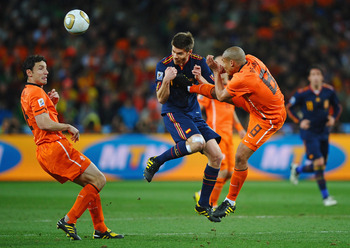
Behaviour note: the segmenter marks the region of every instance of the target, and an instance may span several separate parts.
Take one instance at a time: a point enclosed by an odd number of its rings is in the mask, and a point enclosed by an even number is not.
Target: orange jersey
[[[234,105],[225,102],[221,102],[217,100],[208,98],[198,94],[198,100],[199,104],[205,108],[207,117],[207,123],[214,131],[220,133],[218,134],[224,133],[232,136],[233,130],[233,126],[235,122],[234,119],[234,112],[235,108]]]
[[[52,120],[58,123],[57,112],[55,107],[52,101],[41,87],[37,85],[33,84],[27,83],[21,94],[21,104],[24,117],[34,136],[34,140],[37,145],[47,142],[53,142],[62,139],[67,139],[60,131],[45,131],[39,128],[34,117],[43,113],[48,113],[51,119]]]
[[[264,63],[257,58],[251,55],[246,55],[247,62],[238,72],[234,74],[231,80],[229,80],[226,90],[233,96],[232,100],[236,106],[243,107],[248,112],[264,120],[272,120],[274,123],[284,121],[286,117],[284,102],[284,97],[277,83],[268,70]]]

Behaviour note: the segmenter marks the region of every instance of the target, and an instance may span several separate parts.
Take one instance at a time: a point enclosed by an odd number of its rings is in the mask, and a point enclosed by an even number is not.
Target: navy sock
[[[324,178],[324,170],[317,170],[315,174],[317,183],[323,199],[327,198],[329,195],[326,185],[326,182]]]
[[[314,171],[313,164],[308,165],[302,166],[302,172],[307,173],[315,172]]]
[[[314,172],[313,164],[309,164],[311,165],[303,165],[296,168],[296,171],[298,174],[303,173],[310,173]]]
[[[183,140],[179,142],[173,147],[172,147],[160,155],[156,157],[157,162],[158,162],[162,164],[166,162],[167,161],[177,158],[182,157],[186,155],[190,154],[187,150],[186,146],[186,142],[187,141]]]
[[[209,202],[210,196],[214,187],[220,169],[216,169],[212,167],[207,164],[207,165],[204,172],[203,182],[202,186],[200,200],[199,198],[198,204],[203,207],[207,207],[210,206]]]

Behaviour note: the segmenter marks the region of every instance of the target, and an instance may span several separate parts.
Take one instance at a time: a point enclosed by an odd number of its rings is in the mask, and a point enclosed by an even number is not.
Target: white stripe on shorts
[[[71,159],[69,155],[69,154],[66,149],[60,141],[55,141],[59,143],[64,150],[69,160],[76,164],[80,167],[82,166],[77,162],[76,161]]]

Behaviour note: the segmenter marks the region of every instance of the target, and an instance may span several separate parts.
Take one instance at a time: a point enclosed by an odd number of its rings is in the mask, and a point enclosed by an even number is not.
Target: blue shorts
[[[212,130],[202,118],[198,117],[191,117],[183,113],[168,113],[163,115],[164,124],[166,128],[171,135],[176,144],[177,143],[182,140],[186,140],[195,134],[201,134],[207,143],[211,139],[215,139],[219,145],[221,138],[222,137]]]
[[[329,143],[328,139],[322,139],[319,137],[316,136],[314,137],[303,140],[305,145],[307,158],[310,160],[318,159],[318,158],[322,157],[327,161],[328,154],[329,148]]]

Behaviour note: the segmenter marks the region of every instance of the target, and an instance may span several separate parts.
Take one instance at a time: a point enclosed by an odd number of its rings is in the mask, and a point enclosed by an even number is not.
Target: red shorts
[[[57,141],[48,143],[43,143],[37,147],[36,156],[42,168],[49,174],[58,181],[63,184],[68,180],[72,181],[81,175],[87,168],[91,163],[90,159],[83,154],[77,150],[73,148],[72,144],[66,139],[62,139]]]

